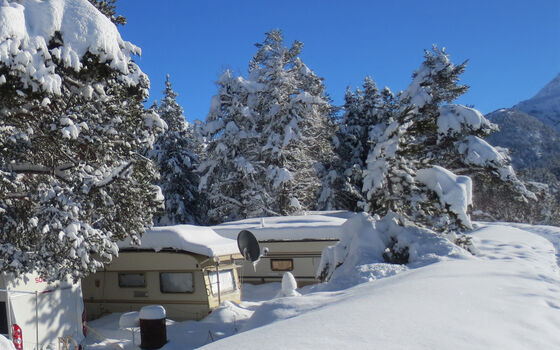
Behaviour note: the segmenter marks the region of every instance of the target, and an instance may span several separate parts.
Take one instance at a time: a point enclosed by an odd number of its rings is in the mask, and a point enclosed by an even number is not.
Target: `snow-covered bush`
[[[138,238],[152,222],[152,215],[161,202],[160,191],[153,185],[157,172],[152,162],[141,155],[152,146],[157,134],[167,126],[157,114],[144,110],[143,103],[148,94],[149,80],[130,57],[141,50],[122,39],[114,24],[86,0],[8,1],[0,3],[0,150],[0,270],[21,273],[33,270],[50,279],[69,275],[78,278],[100,268],[118,252],[116,241],[130,236]]]
[[[410,268],[420,267],[450,257],[467,257],[471,255],[453,243],[447,235],[439,234],[408,222],[403,223],[402,217],[392,212],[382,218],[374,218],[365,213],[357,213],[343,225],[344,236],[336,245],[325,248],[323,252],[320,265],[317,271],[317,277],[324,281],[328,281],[333,288],[342,288],[396,274]]]

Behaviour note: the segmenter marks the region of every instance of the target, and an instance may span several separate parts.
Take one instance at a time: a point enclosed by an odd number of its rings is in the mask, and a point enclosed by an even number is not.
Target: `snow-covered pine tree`
[[[4,23],[0,37],[0,202],[0,271],[21,274],[32,270],[51,280],[68,275],[79,278],[102,267],[118,250],[116,241],[130,237],[137,239],[152,222],[152,216],[161,201],[158,188],[153,185],[157,172],[152,162],[141,155],[152,145],[157,133],[166,127],[158,115],[144,109],[143,103],[148,93],[149,80],[130,57],[140,51],[135,46],[122,40],[114,24],[85,0],[57,0],[57,6],[45,6],[40,2],[5,1],[0,6],[0,22]],[[51,22],[57,13],[62,8],[65,22]],[[22,18],[36,18],[37,22],[29,23],[18,20]]]
[[[371,142],[369,136],[370,130],[379,122],[378,118],[379,108],[381,104],[381,96],[375,83],[370,77],[365,77],[362,90],[357,88],[354,93],[348,88],[345,95],[344,113],[339,121],[338,128],[333,140],[335,155],[335,175],[331,175],[334,179],[333,183],[334,201],[333,208],[354,211],[361,210],[361,203],[365,201],[362,194],[363,182],[363,172],[367,167],[366,162],[370,149]]]
[[[266,168],[266,187],[267,195],[272,201],[269,205],[269,211],[282,215],[287,215],[303,211],[316,209],[318,197],[322,183],[319,172],[324,169],[324,165],[332,162],[333,154],[331,142],[335,127],[329,118],[332,110],[322,80],[305,65],[298,56],[303,45],[296,40],[290,48],[286,47],[280,30],[272,30],[266,34],[263,44],[257,44],[258,50],[250,63],[249,80],[260,87],[254,99],[250,103],[251,110],[257,115],[261,142],[261,153],[259,159]]]
[[[424,163],[439,165],[457,174],[470,176],[474,182],[475,190],[474,205],[477,206],[477,193],[483,193],[492,188],[502,187],[500,191],[505,206],[509,201],[525,202],[536,198],[532,192],[527,190],[523,182],[519,180],[510,164],[510,159],[505,150],[492,146],[482,139],[497,130],[497,126],[488,121],[480,112],[473,108],[450,103],[467,91],[467,86],[458,84],[459,77],[464,71],[467,62],[457,65],[453,64],[445,50],[434,46],[431,52],[426,50],[425,60],[413,76],[413,81],[402,97],[408,98],[415,107],[414,123],[410,130],[410,136],[407,141],[412,156]]]
[[[205,192],[208,200],[208,222],[213,224],[250,217],[267,215],[266,209],[268,200],[266,191],[261,187],[262,182],[259,178],[265,171],[258,157],[260,152],[259,136],[257,116],[248,106],[259,86],[240,77],[232,77],[231,72],[227,71],[218,80],[219,93],[212,98],[210,110],[201,132],[206,139],[205,156],[199,167],[201,175],[200,190]]]
[[[505,154],[487,143],[481,138],[496,128],[476,110],[465,106],[449,104],[468,89],[457,83],[466,63],[456,66],[450,60],[446,52],[434,46],[432,51],[426,51],[425,61],[413,75],[413,81],[407,90],[398,96],[398,101],[389,103],[393,99],[384,94],[385,105],[381,108],[380,119],[382,123],[374,128],[370,135],[375,146],[368,159],[368,170],[364,179],[364,188],[368,202],[365,210],[383,215],[389,211],[395,211],[410,220],[437,231],[461,230],[470,227],[469,209],[472,204],[472,183],[469,176],[474,176],[475,180],[484,179],[508,189],[511,197],[525,198],[535,198],[516,177]]]
[[[165,210],[154,218],[154,224],[160,226],[180,224],[200,224],[204,222],[202,200],[198,191],[199,177],[196,172],[199,162],[196,152],[199,143],[194,136],[193,127],[187,122],[183,113],[183,109],[176,101],[177,94],[172,88],[171,83],[167,74],[161,103],[154,109],[166,123],[168,127],[166,132],[158,137],[152,150],[148,153],[150,158],[154,161],[159,168],[160,176],[158,183],[162,190],[165,200]]]
[[[98,10],[106,16],[116,25],[122,25],[126,24],[126,18],[121,15],[116,15],[116,0],[88,0],[91,4],[95,6]]]
[[[362,203],[364,211],[383,216],[392,212],[415,223],[439,230],[454,229],[465,225],[460,221],[451,219],[458,216],[446,210],[445,205],[440,203],[437,194],[418,181],[417,174],[425,165],[412,155],[408,147],[410,138],[409,132],[414,124],[414,107],[408,103],[408,99],[401,100],[392,93],[389,88],[384,88],[381,93],[382,101],[378,106],[377,123],[370,130],[369,136],[372,146],[366,161],[367,169],[364,173],[363,188],[366,203]]]

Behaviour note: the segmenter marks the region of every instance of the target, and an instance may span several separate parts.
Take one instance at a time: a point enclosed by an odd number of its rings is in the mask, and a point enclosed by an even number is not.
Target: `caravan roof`
[[[310,215],[254,218],[220,224],[211,228],[219,234],[229,238],[235,239],[241,230],[250,230],[256,237],[260,241],[326,240],[337,240],[341,238],[343,234],[341,227],[347,220],[350,214],[342,215],[338,213],[333,216],[330,212],[322,214],[315,212]]]
[[[139,249],[151,249],[156,251],[160,251],[166,249],[180,250],[211,257],[235,254],[239,253],[236,241],[219,235],[211,228],[207,227],[190,225],[177,225],[171,226],[154,227],[143,235],[141,239],[141,246],[133,245],[129,239],[118,244],[120,249],[134,248]]]

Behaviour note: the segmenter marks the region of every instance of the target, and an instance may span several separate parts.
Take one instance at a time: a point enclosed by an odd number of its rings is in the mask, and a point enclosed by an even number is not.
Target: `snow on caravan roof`
[[[315,213],[310,215],[269,217],[247,219],[238,221],[223,223],[212,227],[216,233],[235,240],[240,230],[248,230],[252,232],[259,241],[279,241],[302,240],[338,240],[343,236],[342,226],[348,218],[348,215],[330,215],[330,213],[320,214]]]
[[[154,227],[146,232],[141,239],[142,242],[140,246],[132,245],[129,239],[118,244],[120,249],[132,248],[145,249],[152,249],[156,251],[160,251],[164,249],[172,249],[190,252],[211,257],[234,254],[239,253],[236,241],[219,235],[215,231],[208,227],[189,225],[177,225],[171,226]]]

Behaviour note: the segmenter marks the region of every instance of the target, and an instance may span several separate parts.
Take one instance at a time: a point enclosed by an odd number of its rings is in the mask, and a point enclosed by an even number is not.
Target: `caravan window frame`
[[[218,296],[217,283],[217,277],[216,279],[216,283],[213,283],[212,278],[213,274],[215,276],[227,274],[231,274],[232,289],[222,289],[223,278],[220,283],[220,295],[224,295],[234,293],[239,290],[239,287],[235,272],[234,273],[234,268],[225,268],[218,271],[214,270],[207,270],[208,283],[208,287],[210,292],[212,296]]]
[[[270,269],[273,271],[285,272],[286,271],[293,271],[294,269],[294,260],[290,258],[285,258],[281,259],[271,258],[270,261]],[[283,268],[275,267],[275,263],[286,263],[289,262],[289,267],[287,268]]]
[[[117,274],[118,284],[119,288],[146,288],[147,286],[147,282],[146,273],[144,272],[118,272]],[[143,285],[131,285],[133,286],[127,285],[122,285],[121,280],[121,275],[142,275],[143,277]]]
[[[195,276],[193,272],[189,271],[185,272],[183,271],[162,271],[164,272],[159,272],[160,292],[163,294],[191,294],[195,293]],[[174,292],[168,291],[164,291],[163,284],[162,275],[164,274],[187,274],[191,276],[191,291],[180,291]]]

